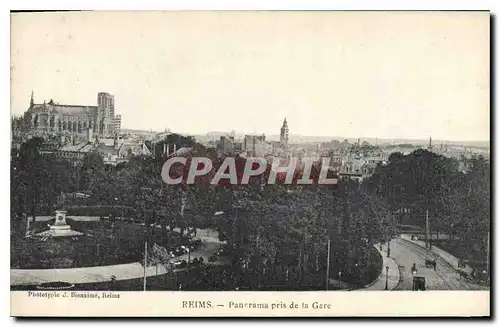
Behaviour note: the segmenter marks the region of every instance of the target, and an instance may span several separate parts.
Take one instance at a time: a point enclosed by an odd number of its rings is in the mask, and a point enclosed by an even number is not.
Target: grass
[[[147,278],[147,291],[156,291],[179,290],[179,285],[182,285],[182,290],[189,291],[203,290],[204,291],[222,291],[235,290],[225,277],[227,267],[205,265],[200,267],[194,267],[188,272],[186,271],[174,273],[167,275],[152,276]],[[143,278],[137,278],[135,279],[123,280],[95,283],[88,283],[76,284],[70,291],[143,291]],[[38,290],[37,285],[16,285],[11,287],[11,291],[17,291]]]
[[[362,287],[369,284],[378,278],[378,277],[382,271],[383,259],[380,253],[372,245],[366,245],[357,252],[364,254],[358,257],[358,259],[350,260],[345,259],[349,255],[333,256],[331,260],[330,279],[339,279],[338,272],[341,271],[340,280],[353,285],[356,287]]]
[[[261,276],[261,281],[266,282],[258,286],[258,274],[249,271],[240,275],[236,279],[230,272],[230,266],[214,266],[209,264],[196,267],[192,267],[189,272],[185,271],[167,275],[153,276],[147,278],[147,291],[158,291],[179,290],[179,285],[182,285],[182,291],[234,291],[237,285],[241,291],[307,291],[324,290],[325,286],[324,272],[317,272],[305,273],[301,283],[297,283],[299,271],[296,267],[291,267],[289,275],[290,282],[286,281],[285,273]],[[71,290],[78,291],[143,291],[143,278],[136,279],[123,280],[95,283],[76,284]],[[363,271],[367,272],[361,276],[360,280],[364,285],[376,279],[382,268],[382,258],[374,248],[372,264]],[[11,290],[37,290],[36,285],[18,285],[11,286]],[[344,276],[341,281],[350,283],[349,276]],[[336,285],[332,284],[329,289],[335,291]],[[278,267],[274,271],[281,271]]]
[[[467,260],[477,264],[478,266],[482,266],[486,264],[486,253],[477,249],[473,249],[470,245],[465,242],[458,240],[435,240],[431,243],[438,247],[460,259]]]
[[[144,243],[146,235],[144,226],[123,222],[116,222],[113,227],[109,222],[101,221],[74,221],[67,218],[67,223],[75,230],[87,234],[75,240],[68,238],[52,238],[45,241],[39,238],[11,237],[11,268],[28,269],[43,269],[66,268],[112,265],[136,262],[142,260]],[[177,232],[169,232],[163,236],[161,229],[153,229],[150,239],[154,242],[172,249],[180,244],[181,240]],[[53,224],[54,220],[42,222],[36,222],[33,227],[37,233],[47,229],[47,224]]]

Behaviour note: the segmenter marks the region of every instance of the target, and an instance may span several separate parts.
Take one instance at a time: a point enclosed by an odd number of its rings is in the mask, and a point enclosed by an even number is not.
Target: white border
[[[10,67],[10,15],[8,10],[42,10],[58,9],[81,10],[151,10],[155,9],[170,10],[490,10],[495,14],[500,12],[500,0],[459,0],[449,1],[427,0],[414,1],[382,0],[377,1],[369,0],[342,0],[332,3],[316,0],[295,0],[281,1],[259,0],[221,1],[195,0],[173,1],[169,0],[163,1],[144,0],[125,3],[116,1],[94,0],[68,2],[67,0],[25,1],[6,0],[1,2],[2,11],[1,18],[1,34],[3,62],[2,68],[3,86],[0,93],[4,106],[10,109],[10,70],[6,67]],[[2,153],[8,153],[10,146],[10,110],[6,110],[4,118],[0,122],[3,126],[0,130],[5,133],[0,142],[2,146]],[[9,205],[9,197],[8,182],[3,182],[4,188],[2,192],[2,207],[7,214]],[[2,304],[6,311],[2,316],[9,317],[9,284],[4,282],[5,288]],[[7,181],[9,177],[8,173],[10,164],[9,157],[5,156],[1,162],[2,166],[3,180]],[[9,262],[4,259],[5,265],[4,274],[4,281],[8,279],[8,270]],[[5,226],[3,230],[7,233],[9,221],[4,217],[3,222]],[[497,83],[491,91],[499,94],[499,88]],[[3,258],[7,258],[9,254],[9,247],[3,247],[6,254]],[[498,33],[494,33],[494,37],[496,45],[498,40]],[[274,323],[288,324],[289,320]],[[499,124],[497,116],[494,123]],[[377,322],[384,325],[388,322]],[[492,262],[496,262],[496,255]],[[498,150],[496,144],[494,151]],[[220,321],[210,323],[222,323]],[[492,74],[497,73],[496,69]],[[431,324],[435,322],[425,322]],[[334,323],[343,323],[338,321]]]
[[[252,0],[229,1],[225,0],[188,0],[182,1],[166,0],[162,1],[148,0],[137,1],[125,3],[121,2],[92,0],[86,1],[76,1],[70,2],[62,0],[47,0],[42,2],[34,0],[26,0],[22,1],[10,1],[7,7],[11,9],[37,10],[44,9],[104,10],[156,10],[160,9],[169,10],[487,10],[493,7],[495,0],[477,0],[473,1],[463,0],[446,1],[432,0],[408,1],[381,0],[377,1],[363,0],[338,0],[331,3],[319,0]]]

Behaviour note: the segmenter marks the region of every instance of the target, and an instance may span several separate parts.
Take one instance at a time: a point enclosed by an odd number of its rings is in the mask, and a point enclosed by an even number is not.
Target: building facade
[[[255,157],[261,157],[265,156],[268,152],[268,144],[267,146],[265,135],[245,135],[243,142],[243,149],[247,154],[248,156]]]
[[[235,143],[234,136],[220,136],[220,140],[218,141],[216,146],[218,150],[225,154],[228,154],[233,155],[235,152]]]
[[[26,129],[37,134],[69,134],[85,136],[88,129],[92,129],[97,136],[102,137],[112,137],[120,132],[121,124],[121,115],[115,115],[114,96],[104,92],[98,92],[97,106],[71,105],[67,105],[56,103],[52,99],[47,103],[35,104],[33,94],[31,94],[30,106],[24,116],[25,126]]]

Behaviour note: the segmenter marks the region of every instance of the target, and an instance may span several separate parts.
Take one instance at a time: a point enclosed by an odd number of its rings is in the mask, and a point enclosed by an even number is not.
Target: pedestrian
[[[416,263],[413,263],[413,266],[411,268],[412,275],[416,276],[415,275],[417,274],[418,268],[416,267]]]

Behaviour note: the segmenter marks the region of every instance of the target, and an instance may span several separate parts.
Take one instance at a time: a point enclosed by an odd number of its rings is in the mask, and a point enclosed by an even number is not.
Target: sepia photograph
[[[10,285],[13,315],[37,315],[44,310],[22,304],[28,300],[57,309],[54,301],[64,301],[67,310],[56,311],[63,316],[88,304],[101,315],[131,294],[141,294],[134,305],[146,305],[155,297],[189,313],[217,316],[220,309],[240,315],[253,310],[260,315],[323,315],[357,315],[334,307],[333,300],[362,298],[359,292],[374,291],[369,299],[406,294],[418,303],[434,297],[469,291],[462,300],[488,315],[491,273],[490,52],[490,13],[486,11],[378,11],[354,12],[344,11],[60,11],[56,12],[11,12],[10,187]],[[175,316],[173,308],[156,311],[150,315]],[[135,313],[133,304],[128,304],[127,315],[148,315]],[[474,294],[486,294],[485,301],[474,302]]]

